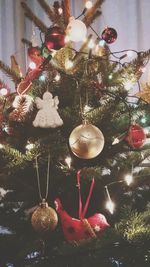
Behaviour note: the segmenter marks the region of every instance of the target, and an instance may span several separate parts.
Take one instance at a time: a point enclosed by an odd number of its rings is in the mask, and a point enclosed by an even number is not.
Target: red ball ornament
[[[134,125],[131,125],[129,129],[128,134],[125,140],[126,140],[131,148],[138,148],[142,147],[145,141],[146,137],[146,136],[142,127],[137,124],[132,124]]]
[[[32,47],[32,46],[28,48],[28,55],[31,60],[38,66],[42,64],[44,60],[44,59],[41,54],[41,51],[39,47]]]
[[[110,27],[106,27],[108,28],[104,28],[106,29],[103,31],[101,36],[104,41],[108,44],[110,44],[116,41],[117,37],[117,33],[115,29]]]
[[[47,34],[46,32],[45,41],[45,45],[49,50],[54,49],[54,50],[58,50],[65,46],[65,37],[64,33],[61,28],[57,26],[54,26],[49,28]]]

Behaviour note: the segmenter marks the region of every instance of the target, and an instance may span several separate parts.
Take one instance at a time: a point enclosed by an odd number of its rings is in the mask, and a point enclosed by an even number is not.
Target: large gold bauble
[[[87,123],[80,125],[74,129],[70,135],[69,140],[69,144],[72,152],[78,157],[84,159],[91,159],[99,155],[102,150],[104,146],[104,137],[101,131],[95,126],[91,124],[85,124]]]
[[[56,227],[58,222],[58,218],[57,214],[53,208],[49,207],[47,203],[45,202],[46,203],[41,203],[39,207],[33,212],[31,220],[32,225],[35,231],[39,232],[40,233],[44,233],[48,231],[53,231]]]

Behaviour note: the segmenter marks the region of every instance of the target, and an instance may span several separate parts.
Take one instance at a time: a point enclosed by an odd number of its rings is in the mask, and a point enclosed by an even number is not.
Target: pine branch
[[[66,25],[69,23],[69,19],[71,15],[71,5],[70,0],[63,0],[62,3],[63,11],[64,21]]]
[[[47,29],[48,29],[44,23],[35,15],[25,2],[21,2],[21,4],[24,10],[25,10],[25,14],[30,20],[34,22],[34,23],[40,30],[41,31],[45,33],[46,31],[47,33]]]
[[[122,236],[125,239],[132,242],[140,240],[143,236],[145,238],[150,236],[149,226],[145,221],[145,213],[143,212],[138,213],[137,211],[132,211],[131,208],[125,206],[123,210],[122,208],[122,220],[117,224],[116,225],[116,229]],[[146,212],[146,216],[149,217],[150,217],[150,215],[147,210]]]
[[[55,1],[53,7],[55,16],[55,20],[56,24],[60,26],[61,29],[65,30],[65,28],[66,28],[64,24],[64,20],[63,13],[61,15],[59,12],[59,8],[61,8],[61,6],[59,2],[57,1]]]
[[[55,23],[56,23],[56,19],[55,15],[53,11],[50,7],[45,1],[46,0],[37,0],[40,5],[48,16],[51,21]]]
[[[86,24],[87,28],[93,21],[101,12],[97,10],[99,7],[100,9],[100,7],[104,1],[105,0],[97,0],[91,9],[87,10],[84,17],[82,21]],[[100,13],[97,13],[98,12]]]
[[[8,66],[6,64],[0,60],[0,69],[8,76],[15,82],[13,83],[17,83],[16,84],[20,82],[20,80],[21,80],[19,75]]]
[[[34,153],[28,152],[25,154],[21,153],[19,150],[12,148],[10,145],[6,144],[8,145],[4,145],[2,150],[1,153],[1,154],[3,153],[5,158],[7,155],[9,158],[8,162],[4,167],[4,171],[5,169],[8,173],[8,168],[11,172],[15,172],[18,169],[27,167],[26,166],[27,162],[32,161],[35,157]],[[10,159],[11,157],[11,161]]]

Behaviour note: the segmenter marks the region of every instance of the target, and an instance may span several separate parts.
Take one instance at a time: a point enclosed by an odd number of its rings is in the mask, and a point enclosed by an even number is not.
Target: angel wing
[[[55,95],[54,100],[54,106],[57,110],[58,108],[59,100],[57,95],[56,97]]]
[[[38,109],[42,109],[43,107],[43,100],[41,98],[37,97],[35,99],[35,103]]]

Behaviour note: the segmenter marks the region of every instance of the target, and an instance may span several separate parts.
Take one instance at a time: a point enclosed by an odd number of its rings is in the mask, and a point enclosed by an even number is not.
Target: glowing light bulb
[[[60,16],[63,12],[63,9],[61,7],[57,9],[59,10],[58,11],[58,12]]]
[[[45,81],[46,78],[45,75],[41,75],[39,78],[40,81]]]
[[[73,62],[70,60],[66,60],[65,65],[66,70],[68,70],[72,68],[73,66]]]
[[[91,109],[91,107],[87,105],[84,106],[84,111],[85,113],[90,111]]]
[[[128,186],[133,182],[133,175],[131,174],[127,174],[124,179],[125,179],[125,183],[126,182]]]
[[[146,117],[142,117],[141,119],[141,123],[145,124],[147,120]]]
[[[114,213],[115,205],[110,198],[106,203],[106,208],[112,215]]]
[[[127,81],[124,83],[124,87],[126,90],[130,90],[132,88],[133,84],[131,81]]]
[[[93,4],[91,1],[86,1],[85,6],[88,10],[89,9],[92,8]]]
[[[29,68],[32,69],[36,69],[36,64],[35,63],[31,61],[29,64]]]
[[[88,44],[88,46],[90,49],[94,48],[95,44],[93,40],[94,39],[91,39]]]
[[[61,77],[59,73],[57,73],[54,79],[57,83],[59,81]]]
[[[110,73],[108,77],[109,79],[110,81],[113,77],[112,73],[111,75]]]
[[[115,138],[112,144],[113,145],[118,144],[120,142],[119,138]]]
[[[100,40],[99,42],[99,46],[103,47],[103,45],[104,47],[106,43],[105,40]]]
[[[31,150],[36,146],[32,143],[28,142],[26,146],[26,149],[30,151]]]
[[[65,161],[69,169],[70,167],[71,169],[71,163],[72,161],[71,156],[70,158],[69,156],[65,158]]]
[[[4,145],[0,143],[0,149],[3,149],[4,147]]]
[[[8,94],[8,90],[6,88],[2,88],[0,89],[0,93],[2,96],[6,96]]]

